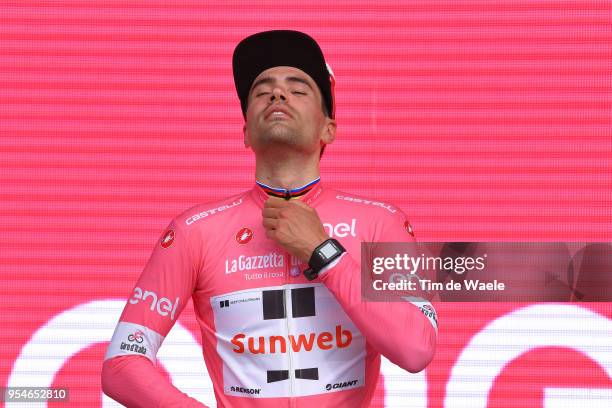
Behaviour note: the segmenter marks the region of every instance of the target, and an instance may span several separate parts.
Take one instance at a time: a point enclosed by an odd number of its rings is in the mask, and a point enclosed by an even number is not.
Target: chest
[[[238,214],[217,227],[212,236],[204,241],[205,248],[202,248],[202,261],[198,272],[199,280],[198,288],[207,298],[226,293],[260,287],[266,287],[290,284],[302,284],[310,282],[303,276],[303,270],[307,268],[307,264],[293,256],[275,242],[267,238],[263,225],[260,211],[253,211],[248,215]],[[366,228],[357,217],[347,214],[331,214],[323,209],[318,212],[327,235],[340,241],[355,260],[359,262],[361,241],[367,240]]]

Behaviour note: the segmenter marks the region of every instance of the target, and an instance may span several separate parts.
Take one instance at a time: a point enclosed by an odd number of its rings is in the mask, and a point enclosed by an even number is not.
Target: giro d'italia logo
[[[236,240],[238,244],[242,245],[246,244],[252,240],[253,236],[253,231],[247,227],[243,227],[243,228],[239,230],[235,237]]]
[[[175,233],[174,230],[170,229],[172,230],[168,230],[161,242],[161,246],[164,248],[167,248],[172,245],[173,242],[175,237]]]
[[[144,333],[141,331],[136,331],[135,333],[128,335],[128,341],[133,342],[142,343],[144,339],[143,340]]]

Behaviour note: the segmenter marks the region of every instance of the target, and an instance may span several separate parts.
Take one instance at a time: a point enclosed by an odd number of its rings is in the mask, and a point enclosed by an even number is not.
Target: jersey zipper
[[[290,278],[291,260],[291,255],[286,252],[285,272],[286,282],[286,286],[284,291],[285,297],[285,312],[286,320],[285,318],[287,333],[287,339],[289,339],[290,331],[289,319],[290,317],[290,311],[288,307],[290,290],[289,289]],[[289,407],[295,408],[297,403],[296,399],[294,395],[294,377],[292,357],[292,349],[290,344],[288,344],[289,377],[290,384],[290,388]]]

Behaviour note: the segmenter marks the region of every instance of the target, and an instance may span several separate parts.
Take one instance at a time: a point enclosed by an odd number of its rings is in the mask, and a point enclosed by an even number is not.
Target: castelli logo
[[[245,227],[241,229],[240,229],[236,235],[236,240],[239,244],[243,245],[249,242],[253,237],[253,232],[250,228]]]
[[[175,234],[174,230],[170,229],[165,235],[161,242],[161,246],[164,248],[167,248],[172,245],[172,244],[174,240]]]

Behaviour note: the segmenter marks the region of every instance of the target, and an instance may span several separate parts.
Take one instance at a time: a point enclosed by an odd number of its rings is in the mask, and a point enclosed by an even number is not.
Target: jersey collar
[[[303,186],[295,189],[288,190],[275,188],[266,185],[257,181],[252,190],[253,198],[262,208],[265,201],[271,196],[275,196],[283,198],[288,197],[291,199],[300,199],[307,204],[311,204],[319,197],[323,190],[319,177]]]

